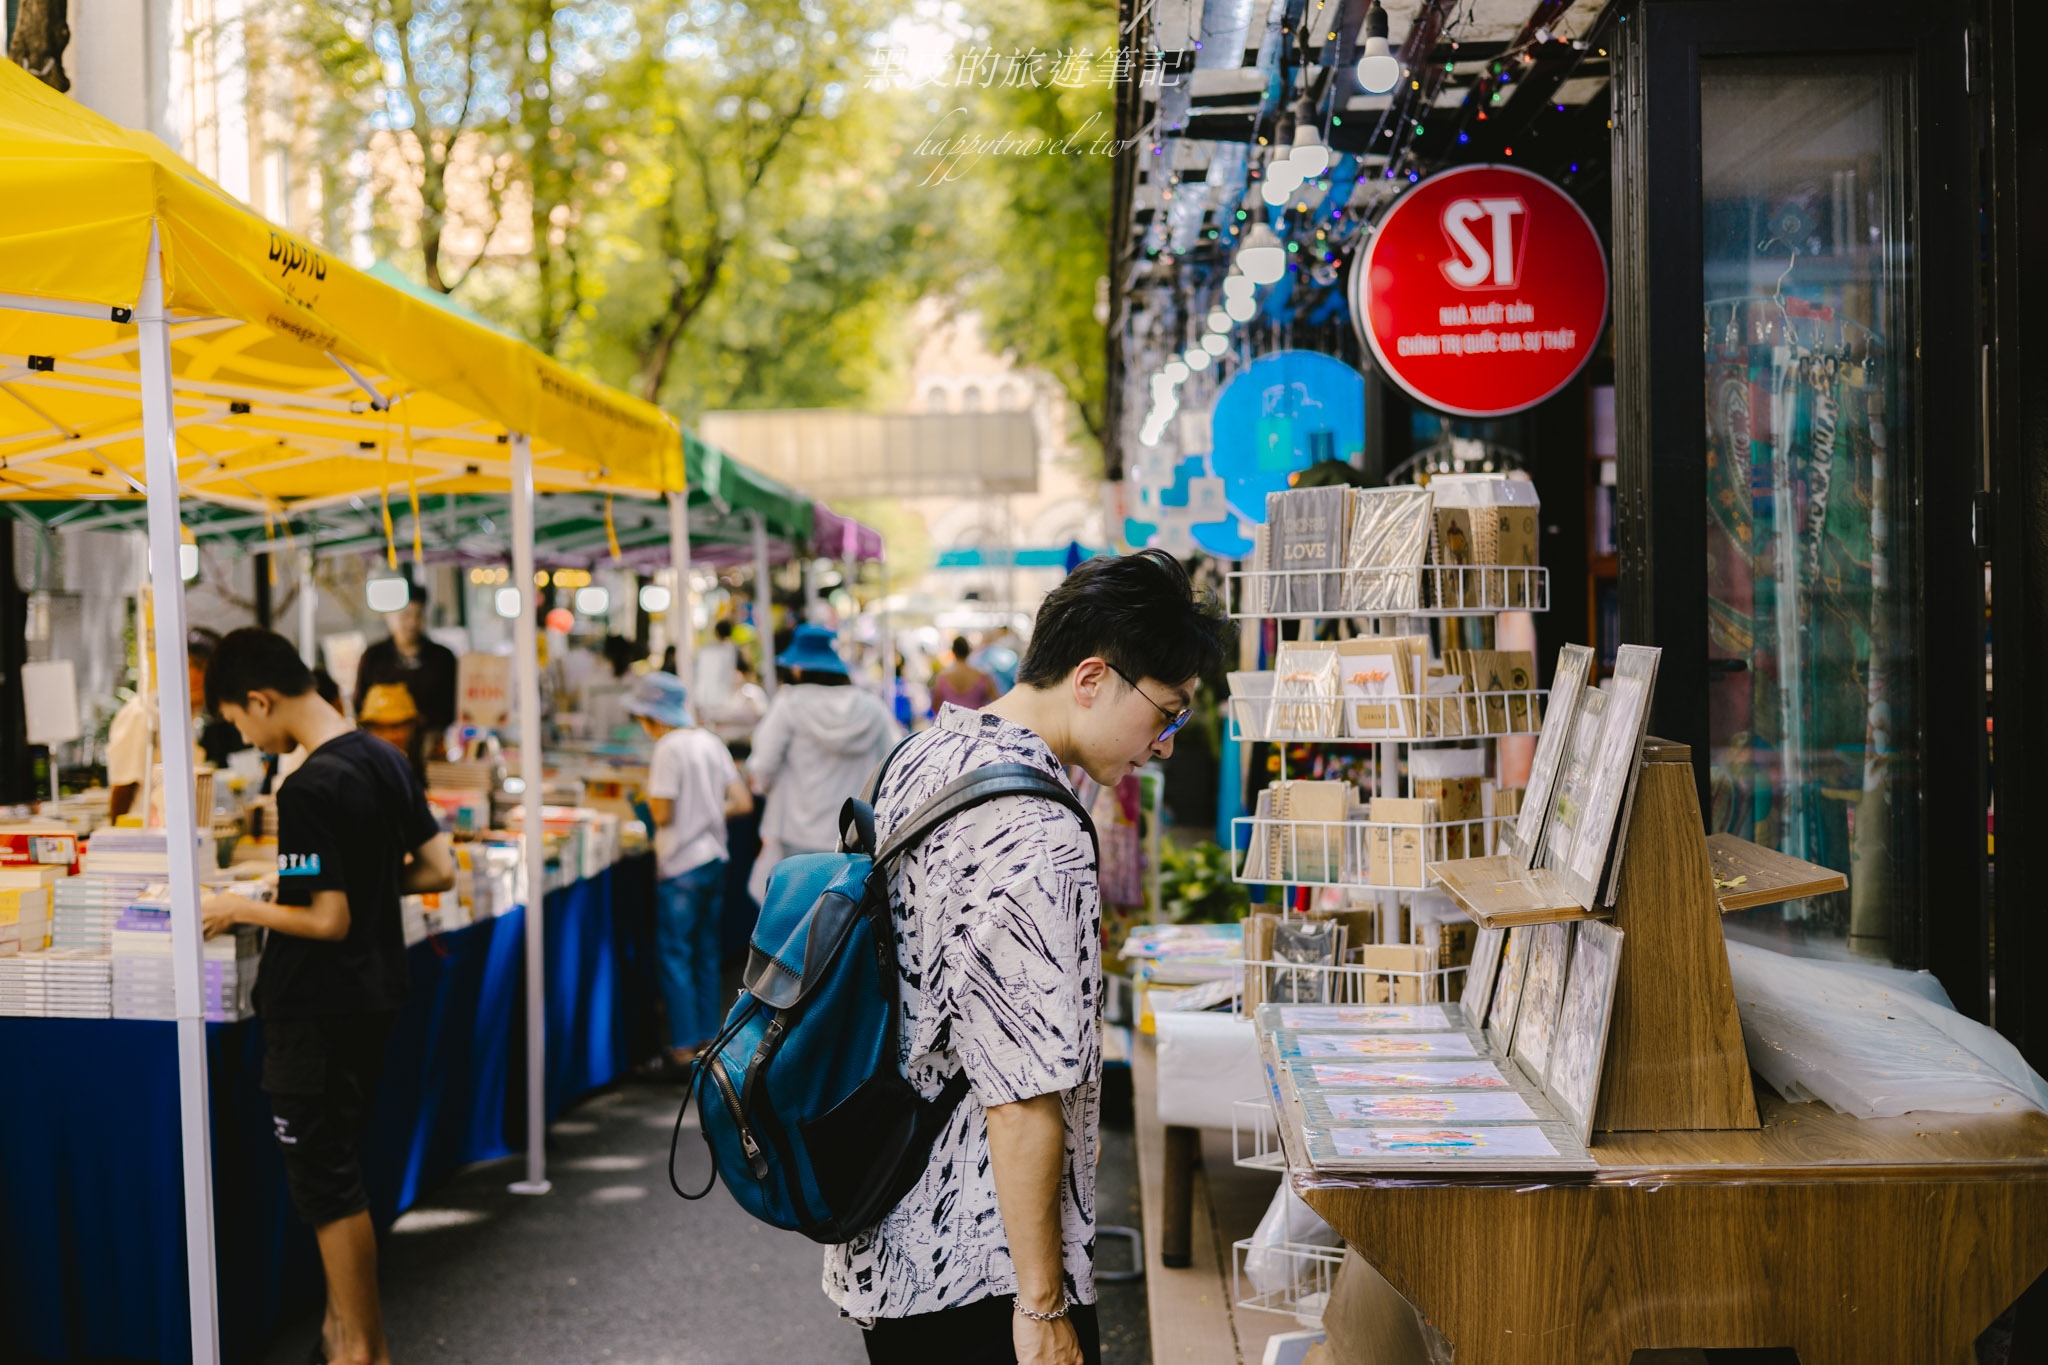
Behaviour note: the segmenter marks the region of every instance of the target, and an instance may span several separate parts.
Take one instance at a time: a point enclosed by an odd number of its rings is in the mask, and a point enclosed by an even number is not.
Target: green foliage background
[[[980,156],[942,170],[917,147],[939,116],[952,108],[974,133],[1087,140],[1111,131],[1112,92],[1101,79],[1070,87],[956,84],[957,64],[921,85],[873,79],[906,21],[952,33],[958,54],[1101,53],[1115,45],[1115,7],[1099,0],[694,0],[684,4],[640,0],[276,0],[259,14],[262,59],[299,146],[314,150],[320,210],[310,232],[333,248],[385,259],[606,382],[661,403],[685,422],[717,408],[906,405],[912,308],[931,297],[980,310],[992,343],[1057,379],[1072,400],[1079,430],[1099,439],[1104,411],[1103,335],[1095,305],[1106,264],[1111,158],[1101,155]]]

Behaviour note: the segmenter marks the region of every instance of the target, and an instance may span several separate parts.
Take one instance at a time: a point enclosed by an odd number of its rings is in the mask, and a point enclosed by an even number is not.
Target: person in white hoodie
[[[775,664],[789,673],[754,732],[748,771],[755,791],[768,798],[761,826],[762,849],[749,882],[750,893],[761,902],[774,864],[789,855],[832,850],[838,841],[838,819],[845,800],[858,794],[871,773],[903,734],[883,701],[852,684],[829,629],[802,624]]]

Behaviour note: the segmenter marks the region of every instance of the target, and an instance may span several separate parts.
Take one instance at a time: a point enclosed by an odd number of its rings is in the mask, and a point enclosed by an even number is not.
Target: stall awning
[[[685,486],[680,430],[661,410],[571,372],[531,347],[355,269],[249,211],[148,135],[124,129],[45,87],[13,64],[0,63],[0,180],[10,192],[0,223],[0,304],[64,307],[64,314],[0,308],[0,497],[130,496],[142,486],[140,387],[135,323],[153,229],[161,244],[166,302],[171,318],[174,417],[184,494],[255,511],[307,509],[385,487],[456,492],[503,488],[509,473],[508,433],[530,436],[539,489],[604,489],[649,495]]]
[[[794,542],[808,543],[812,534],[812,504],[809,498],[727,455],[687,431],[683,436],[684,459],[692,506],[706,503],[744,513],[757,512],[764,518],[770,536]]]
[[[872,561],[883,558],[883,538],[879,531],[834,511],[823,502],[814,504],[814,525],[813,546],[816,553],[829,557]]]

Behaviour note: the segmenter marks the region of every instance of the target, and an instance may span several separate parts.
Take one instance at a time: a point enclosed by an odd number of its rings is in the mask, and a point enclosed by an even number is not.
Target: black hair
[[[339,710],[341,706],[340,691],[337,681],[323,668],[311,669],[312,684],[316,693],[331,706]]]
[[[218,632],[206,627],[190,627],[187,636],[188,666],[206,667],[222,639]]]
[[[714,630],[715,637],[722,641],[730,639],[733,632],[731,621],[722,619],[715,623]]]
[[[425,607],[429,601],[429,595],[428,590],[424,584],[418,581],[410,581],[408,589],[408,604],[415,604]]]
[[[965,635],[955,635],[951,645],[951,650],[957,660],[962,663],[966,663],[970,650],[970,645]]]
[[[1174,686],[1198,677],[1218,661],[1235,639],[1235,629],[1213,596],[1197,592],[1183,565],[1165,550],[1147,549],[1126,556],[1093,558],[1076,567],[1043,599],[1016,681],[1042,690],[1054,686],[1086,658],[1102,657],[1132,682],[1149,678]]]
[[[275,632],[258,627],[245,627],[231,632],[221,640],[207,666],[205,678],[205,703],[208,710],[218,715],[224,702],[242,706],[250,694],[260,690],[273,690],[285,697],[300,697],[315,689],[315,678],[291,642]]]

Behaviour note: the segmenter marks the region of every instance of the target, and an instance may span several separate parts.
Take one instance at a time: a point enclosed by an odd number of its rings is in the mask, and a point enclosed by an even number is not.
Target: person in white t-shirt
[[[661,988],[667,1009],[670,1061],[685,1066],[718,1033],[720,996],[719,926],[728,858],[726,820],[752,811],[752,795],[723,742],[694,724],[684,683],[670,673],[644,674],[623,706],[656,741],[645,798],[654,822],[657,883],[656,951]]]

